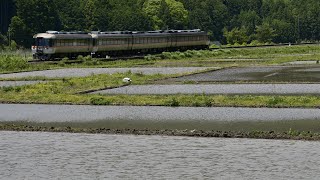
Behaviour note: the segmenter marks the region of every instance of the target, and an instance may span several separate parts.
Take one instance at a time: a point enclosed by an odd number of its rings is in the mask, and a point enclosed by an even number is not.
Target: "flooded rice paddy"
[[[186,82],[190,81],[199,82],[236,82],[240,81],[263,82],[312,82],[316,83],[320,82],[320,70],[319,66],[268,66],[266,67],[244,67],[230,68],[204,73],[193,75],[175,78],[172,79],[168,82]]]
[[[320,84],[189,84],[187,85],[132,85],[118,88],[110,89],[94,92],[94,94],[135,94],[139,95],[148,94],[162,94],[160,95],[169,94],[258,94],[262,94],[291,95],[295,95],[302,94],[300,95],[311,94],[320,94]]]
[[[151,129],[187,129],[210,130],[226,131],[230,130],[235,131],[250,131],[255,130],[270,131],[287,131],[291,128],[296,130],[320,132],[320,109],[301,109],[287,108],[283,109],[277,108],[248,108],[214,107],[207,108],[201,107],[159,107],[139,106],[135,107],[129,106],[93,106],[81,105],[77,106],[71,105],[56,105],[0,104],[0,122],[21,124],[64,127],[69,126],[83,128],[100,128],[123,129],[127,128],[132,129],[142,129],[146,128]]]
[[[153,136],[86,134],[53,133],[37,132],[10,132],[0,131],[0,179],[7,179],[298,179],[318,179],[320,175],[320,142],[276,140],[232,139]]]
[[[8,87],[15,86],[30,85],[40,83],[46,82],[44,81],[0,81],[0,87]]]
[[[194,72],[201,71],[208,69],[209,68],[203,67],[192,67],[170,68],[164,67],[162,68],[78,68],[60,69],[50,70],[40,71],[24,72],[8,74],[0,74],[0,78],[13,78],[36,77],[58,78],[69,77],[82,77],[89,76],[95,74],[106,74],[123,73],[130,72],[134,73],[151,74],[178,74]]]
[[[320,142],[285,140],[229,139],[162,136],[142,136],[126,135],[92,134],[55,133],[39,132],[18,132],[0,131],[0,179],[318,179],[320,175]],[[196,129],[226,131],[287,131],[291,128],[295,130],[320,132],[320,109],[306,109],[288,108],[284,109],[272,108],[184,107],[161,107],[101,106],[43,105],[31,104],[0,104],[0,123],[10,123],[48,126],[96,128],[167,129]],[[319,82],[319,77],[320,68],[308,67],[260,67],[258,68],[235,68],[177,78],[168,81],[177,82],[191,81],[204,82],[238,81],[295,82]],[[0,75],[0,78],[24,77],[29,76],[62,77],[71,77],[86,76],[96,73],[115,73],[113,72],[72,69],[70,70],[56,70]],[[178,73],[176,69],[163,69],[163,73]],[[306,84],[312,90],[319,89],[316,84]],[[283,88],[279,85],[273,87],[274,91]],[[183,86],[177,86],[173,89],[187,89]],[[293,86],[300,84],[294,84],[286,87],[292,91]],[[201,90],[202,86],[190,85],[195,87]],[[242,89],[238,85],[237,93]],[[160,73],[152,69],[152,73]],[[141,73],[148,74],[149,70]],[[270,89],[269,86],[262,89]],[[129,71],[125,68],[123,72]],[[211,89],[217,90],[217,87]]]

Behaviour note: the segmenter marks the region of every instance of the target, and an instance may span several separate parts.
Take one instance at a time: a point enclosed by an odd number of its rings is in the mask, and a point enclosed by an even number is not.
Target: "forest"
[[[37,33],[49,30],[68,31],[141,31],[175,29],[200,29],[208,32],[212,41],[219,41],[224,44],[244,44],[256,42],[265,43],[283,43],[307,41],[319,41],[320,37],[320,0],[2,0],[0,5],[1,9],[1,23],[0,46],[13,44],[23,47],[29,48],[32,43],[32,36]]]

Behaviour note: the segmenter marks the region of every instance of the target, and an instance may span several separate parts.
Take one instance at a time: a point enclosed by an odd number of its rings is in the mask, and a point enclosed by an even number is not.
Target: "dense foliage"
[[[79,30],[84,31],[101,30],[105,31],[118,30],[134,30],[138,31],[164,29],[191,29],[198,28],[209,32],[212,40],[217,40],[224,43],[235,44],[240,44],[249,43],[253,41],[258,41],[262,43],[271,42],[280,43],[306,41],[318,41],[320,38],[320,0],[120,0],[12,0],[1,1],[1,5],[6,2],[12,2],[16,5],[12,11],[16,13],[12,18],[7,15],[11,22],[9,26],[9,32],[2,32],[6,37],[0,36],[0,44],[8,43],[8,39],[14,40],[18,45],[29,46],[32,42],[32,35],[39,32],[43,32],[47,30],[61,30],[68,31]]]

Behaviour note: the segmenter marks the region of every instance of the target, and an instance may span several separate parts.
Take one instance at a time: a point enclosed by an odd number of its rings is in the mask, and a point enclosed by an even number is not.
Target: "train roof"
[[[33,36],[33,38],[37,38],[41,37],[51,39],[86,39],[91,38],[91,35],[87,33],[81,32],[64,32],[52,31],[48,31],[45,33],[40,33]]]
[[[134,35],[132,36],[136,37],[148,37],[153,36],[151,37],[158,36],[170,36],[173,34],[180,36],[178,35],[191,35],[198,34],[207,35],[207,33],[203,31],[197,30],[168,30],[164,31],[120,31],[102,32],[96,32],[92,33],[93,37],[97,37],[101,38],[106,37],[126,37]]]
[[[206,35],[207,33],[198,29],[194,29],[196,30],[167,30],[161,31],[163,30],[155,31],[110,31],[102,32],[98,31],[86,32],[74,31],[76,32],[66,32],[52,31],[48,31],[45,33],[40,33],[35,35],[34,38],[43,37],[43,38],[58,39],[85,39],[93,37],[120,37],[137,36],[141,37],[142,36],[165,36],[165,35],[169,36],[173,34],[178,35],[190,35],[199,34]]]

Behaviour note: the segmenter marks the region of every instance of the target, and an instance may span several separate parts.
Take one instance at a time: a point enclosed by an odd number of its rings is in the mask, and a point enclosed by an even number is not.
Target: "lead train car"
[[[204,49],[209,47],[209,39],[207,33],[199,30],[171,30],[167,31],[130,32],[127,31],[123,32],[94,32],[90,33],[76,32],[66,32],[48,31],[44,33],[37,34],[34,36],[35,42],[32,47],[33,57],[35,59],[46,60],[66,57],[73,59],[80,55],[86,56],[91,55],[95,57],[102,57],[111,56],[128,55],[154,53],[158,53],[166,51],[172,51],[194,49]]]

